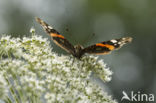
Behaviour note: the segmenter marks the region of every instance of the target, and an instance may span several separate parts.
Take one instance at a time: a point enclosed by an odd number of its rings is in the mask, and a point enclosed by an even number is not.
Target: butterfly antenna
[[[92,33],[92,35],[90,35],[85,39],[83,40],[82,44],[84,44],[90,41],[95,35],[95,33]]]
[[[74,36],[70,33],[70,29],[66,26],[65,31],[68,33],[66,34],[70,36],[71,39],[72,37],[72,40],[76,42],[77,45],[78,43],[78,42]]]

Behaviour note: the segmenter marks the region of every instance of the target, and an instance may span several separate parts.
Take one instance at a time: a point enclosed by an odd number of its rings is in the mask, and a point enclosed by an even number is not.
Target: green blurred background
[[[29,31],[32,26],[36,29],[37,35],[41,35],[50,39],[44,32],[38,23],[35,22],[34,17],[40,17],[51,25],[60,32],[73,44],[80,44],[85,47],[95,43],[116,38],[124,37],[129,36],[133,37],[133,42],[125,46],[117,51],[113,52],[109,55],[100,56],[110,68],[114,73],[111,82],[107,83],[98,82],[113,98],[118,100],[119,103],[135,103],[135,102],[123,101],[121,102],[122,94],[122,90],[129,94],[132,90],[137,93],[139,91],[144,94],[156,94],[156,30],[156,0],[0,0],[0,35],[4,34],[11,35],[15,37],[29,36],[31,35]],[[51,45],[53,46],[53,50],[61,54],[69,55],[58,47],[51,41]],[[147,103],[145,102],[136,102],[137,103]]]

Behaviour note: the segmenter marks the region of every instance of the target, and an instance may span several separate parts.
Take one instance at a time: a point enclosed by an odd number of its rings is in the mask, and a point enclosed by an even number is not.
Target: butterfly
[[[56,44],[60,47],[62,48],[67,52],[71,54],[75,57],[79,59],[86,53],[90,54],[103,55],[107,54],[114,50],[118,49],[123,46],[123,45],[128,43],[132,41],[132,38],[130,37],[125,37],[117,39],[113,39],[111,40],[98,43],[95,44],[87,47],[86,48],[82,48],[84,47],[80,45],[76,45],[74,46],[66,39],[56,30],[52,27],[47,24],[47,23],[40,19],[40,18],[37,17],[35,18],[38,23],[42,26],[46,33],[48,33],[51,37],[55,44]]]

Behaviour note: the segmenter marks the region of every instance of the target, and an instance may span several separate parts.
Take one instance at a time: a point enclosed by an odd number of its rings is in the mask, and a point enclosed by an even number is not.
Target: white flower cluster
[[[34,35],[30,38],[23,37],[23,39],[17,38],[10,38],[9,36],[5,36],[0,39],[0,95],[0,99],[4,100],[5,102],[16,101],[17,103],[21,101],[24,103],[30,102],[35,103],[43,103],[41,102],[48,103],[116,103],[116,101],[112,100],[111,96],[109,96],[97,85],[91,82],[89,78],[92,71],[104,81],[110,81],[112,73],[101,60],[96,60],[99,58],[92,56],[84,56],[81,60],[77,60],[77,59],[71,56],[59,56],[53,52],[47,39],[45,39],[39,36]],[[10,92],[11,96],[7,96]]]

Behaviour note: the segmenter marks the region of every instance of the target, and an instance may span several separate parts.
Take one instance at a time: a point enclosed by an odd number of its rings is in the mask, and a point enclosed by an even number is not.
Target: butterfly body
[[[106,41],[92,45],[88,47],[84,48],[80,45],[76,45],[74,46],[57,31],[58,30],[52,29],[54,28],[50,26],[45,22],[39,18],[36,18],[36,21],[41,24],[41,25],[45,31],[49,34],[54,42],[55,43],[60,47],[66,51],[71,54],[75,57],[79,59],[86,53],[91,54],[102,55],[107,54],[114,50],[118,49],[123,46],[123,45],[128,43],[132,41],[132,38],[130,37],[126,37],[117,39],[113,39],[108,41]]]
[[[74,48],[75,48],[75,52],[73,56],[80,59],[85,52],[83,51],[84,49],[85,48],[81,45],[75,45]]]

